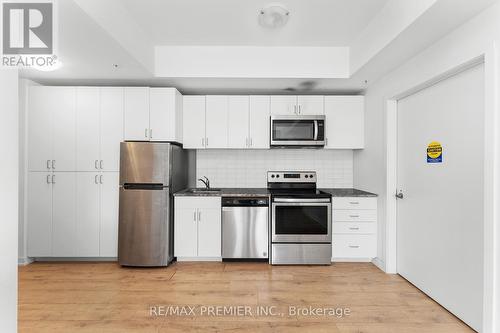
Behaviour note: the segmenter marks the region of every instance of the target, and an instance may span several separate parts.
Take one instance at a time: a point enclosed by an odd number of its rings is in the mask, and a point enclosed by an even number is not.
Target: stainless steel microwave
[[[275,115],[271,117],[270,125],[271,137],[271,147],[281,147],[322,148],[325,144],[325,115]]]

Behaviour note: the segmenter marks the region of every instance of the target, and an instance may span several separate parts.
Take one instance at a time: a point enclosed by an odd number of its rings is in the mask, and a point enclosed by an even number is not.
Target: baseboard
[[[374,265],[384,272],[386,272],[385,269],[385,262],[378,257],[377,257],[373,259],[372,262]]]
[[[180,262],[190,262],[188,261],[197,262],[211,262],[209,261],[218,262],[222,262],[222,258],[220,257],[177,257],[177,261]]]
[[[34,260],[31,258],[25,257],[23,258],[18,258],[18,266],[25,266],[31,264]]]
[[[372,258],[332,258],[332,262],[363,262],[361,263],[368,262],[372,262]]]
[[[34,258],[29,258],[33,261],[40,262],[117,262],[117,257],[38,257]]]

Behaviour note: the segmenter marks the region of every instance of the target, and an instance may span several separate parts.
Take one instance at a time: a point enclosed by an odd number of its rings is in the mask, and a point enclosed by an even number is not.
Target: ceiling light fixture
[[[259,24],[266,28],[274,29],[283,27],[287,23],[290,13],[287,9],[280,5],[268,5],[259,11]]]

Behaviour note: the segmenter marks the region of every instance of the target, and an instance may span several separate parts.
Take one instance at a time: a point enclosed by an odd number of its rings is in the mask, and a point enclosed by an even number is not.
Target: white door
[[[99,88],[89,87],[78,87],[76,94],[76,171],[95,171],[99,170],[100,148],[99,109],[100,105],[100,93]]]
[[[30,87],[29,91],[28,110],[28,166],[30,171],[47,171],[51,169],[52,151],[52,141],[53,131],[52,124],[53,110],[57,101],[57,91],[51,87]]]
[[[149,141],[149,88],[145,87],[128,87],[124,89],[124,134],[125,140],[136,141]]]
[[[250,148],[255,149],[270,149],[270,96],[250,96],[249,103],[249,128]]]
[[[270,102],[270,109],[271,115],[298,115],[297,100],[297,96],[276,95],[271,97]]]
[[[221,213],[220,200],[217,208],[200,208],[198,214],[198,257],[221,257]]]
[[[33,257],[48,257],[52,255],[52,194],[51,173],[45,172],[29,172],[28,179],[27,230],[27,244],[28,256]]]
[[[55,257],[72,257],[76,256],[76,199],[76,172],[59,172],[53,174],[53,223],[52,235],[53,239],[52,246],[52,255]]]
[[[325,135],[326,143],[325,148],[330,149],[359,149],[364,148],[364,96],[325,96],[325,105],[324,109],[326,118],[325,125]]]
[[[150,88],[150,116],[151,138],[152,141],[175,141],[176,119],[176,88]]]
[[[119,172],[102,172],[99,179],[100,187],[100,200],[100,243],[99,247],[100,251],[99,255],[102,257],[117,257],[118,231],[119,194]]]
[[[100,174],[97,172],[80,172],[76,174],[76,241],[74,245],[76,249],[76,255],[80,257],[95,257],[99,256],[99,182]]]
[[[104,88],[101,88],[100,111],[100,156],[101,160],[99,166],[102,171],[119,171],[120,159],[120,144],[124,139],[124,126],[123,119],[124,115],[123,106],[123,88],[113,87],[108,87]]]
[[[206,97],[206,140],[205,144],[206,148],[227,148],[228,144],[228,96],[223,96],[211,95]]]
[[[481,331],[483,298],[483,250],[484,129],[484,65],[468,70],[408,97],[398,101],[398,187],[405,197],[397,203],[397,270],[401,275],[476,330]],[[432,142],[439,142],[442,146],[442,163],[427,163],[427,145]]]
[[[324,96],[307,96],[303,95],[297,97],[297,107],[299,115],[324,115]]]
[[[197,218],[196,214],[197,210],[194,208],[184,208],[179,205],[176,199],[175,213],[174,236],[174,255],[177,257],[195,257],[198,255],[197,238]]]
[[[243,149],[249,147],[249,115],[249,96],[228,96],[228,121],[227,126],[228,136],[228,148],[239,148]]]
[[[205,147],[205,120],[206,96],[183,96],[183,147],[187,149],[201,149]]]
[[[76,166],[76,94],[76,88],[72,87],[54,87],[57,93],[53,108],[53,149],[54,171],[74,171]]]

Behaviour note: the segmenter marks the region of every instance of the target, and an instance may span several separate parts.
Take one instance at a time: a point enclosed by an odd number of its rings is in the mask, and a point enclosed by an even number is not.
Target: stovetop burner
[[[331,194],[321,191],[316,188],[317,176],[315,171],[289,171],[285,172],[277,171],[269,171],[267,175],[268,180],[267,185],[272,197],[289,198],[330,198]]]
[[[269,191],[273,197],[294,198],[330,198],[331,194],[315,189],[270,189]]]

